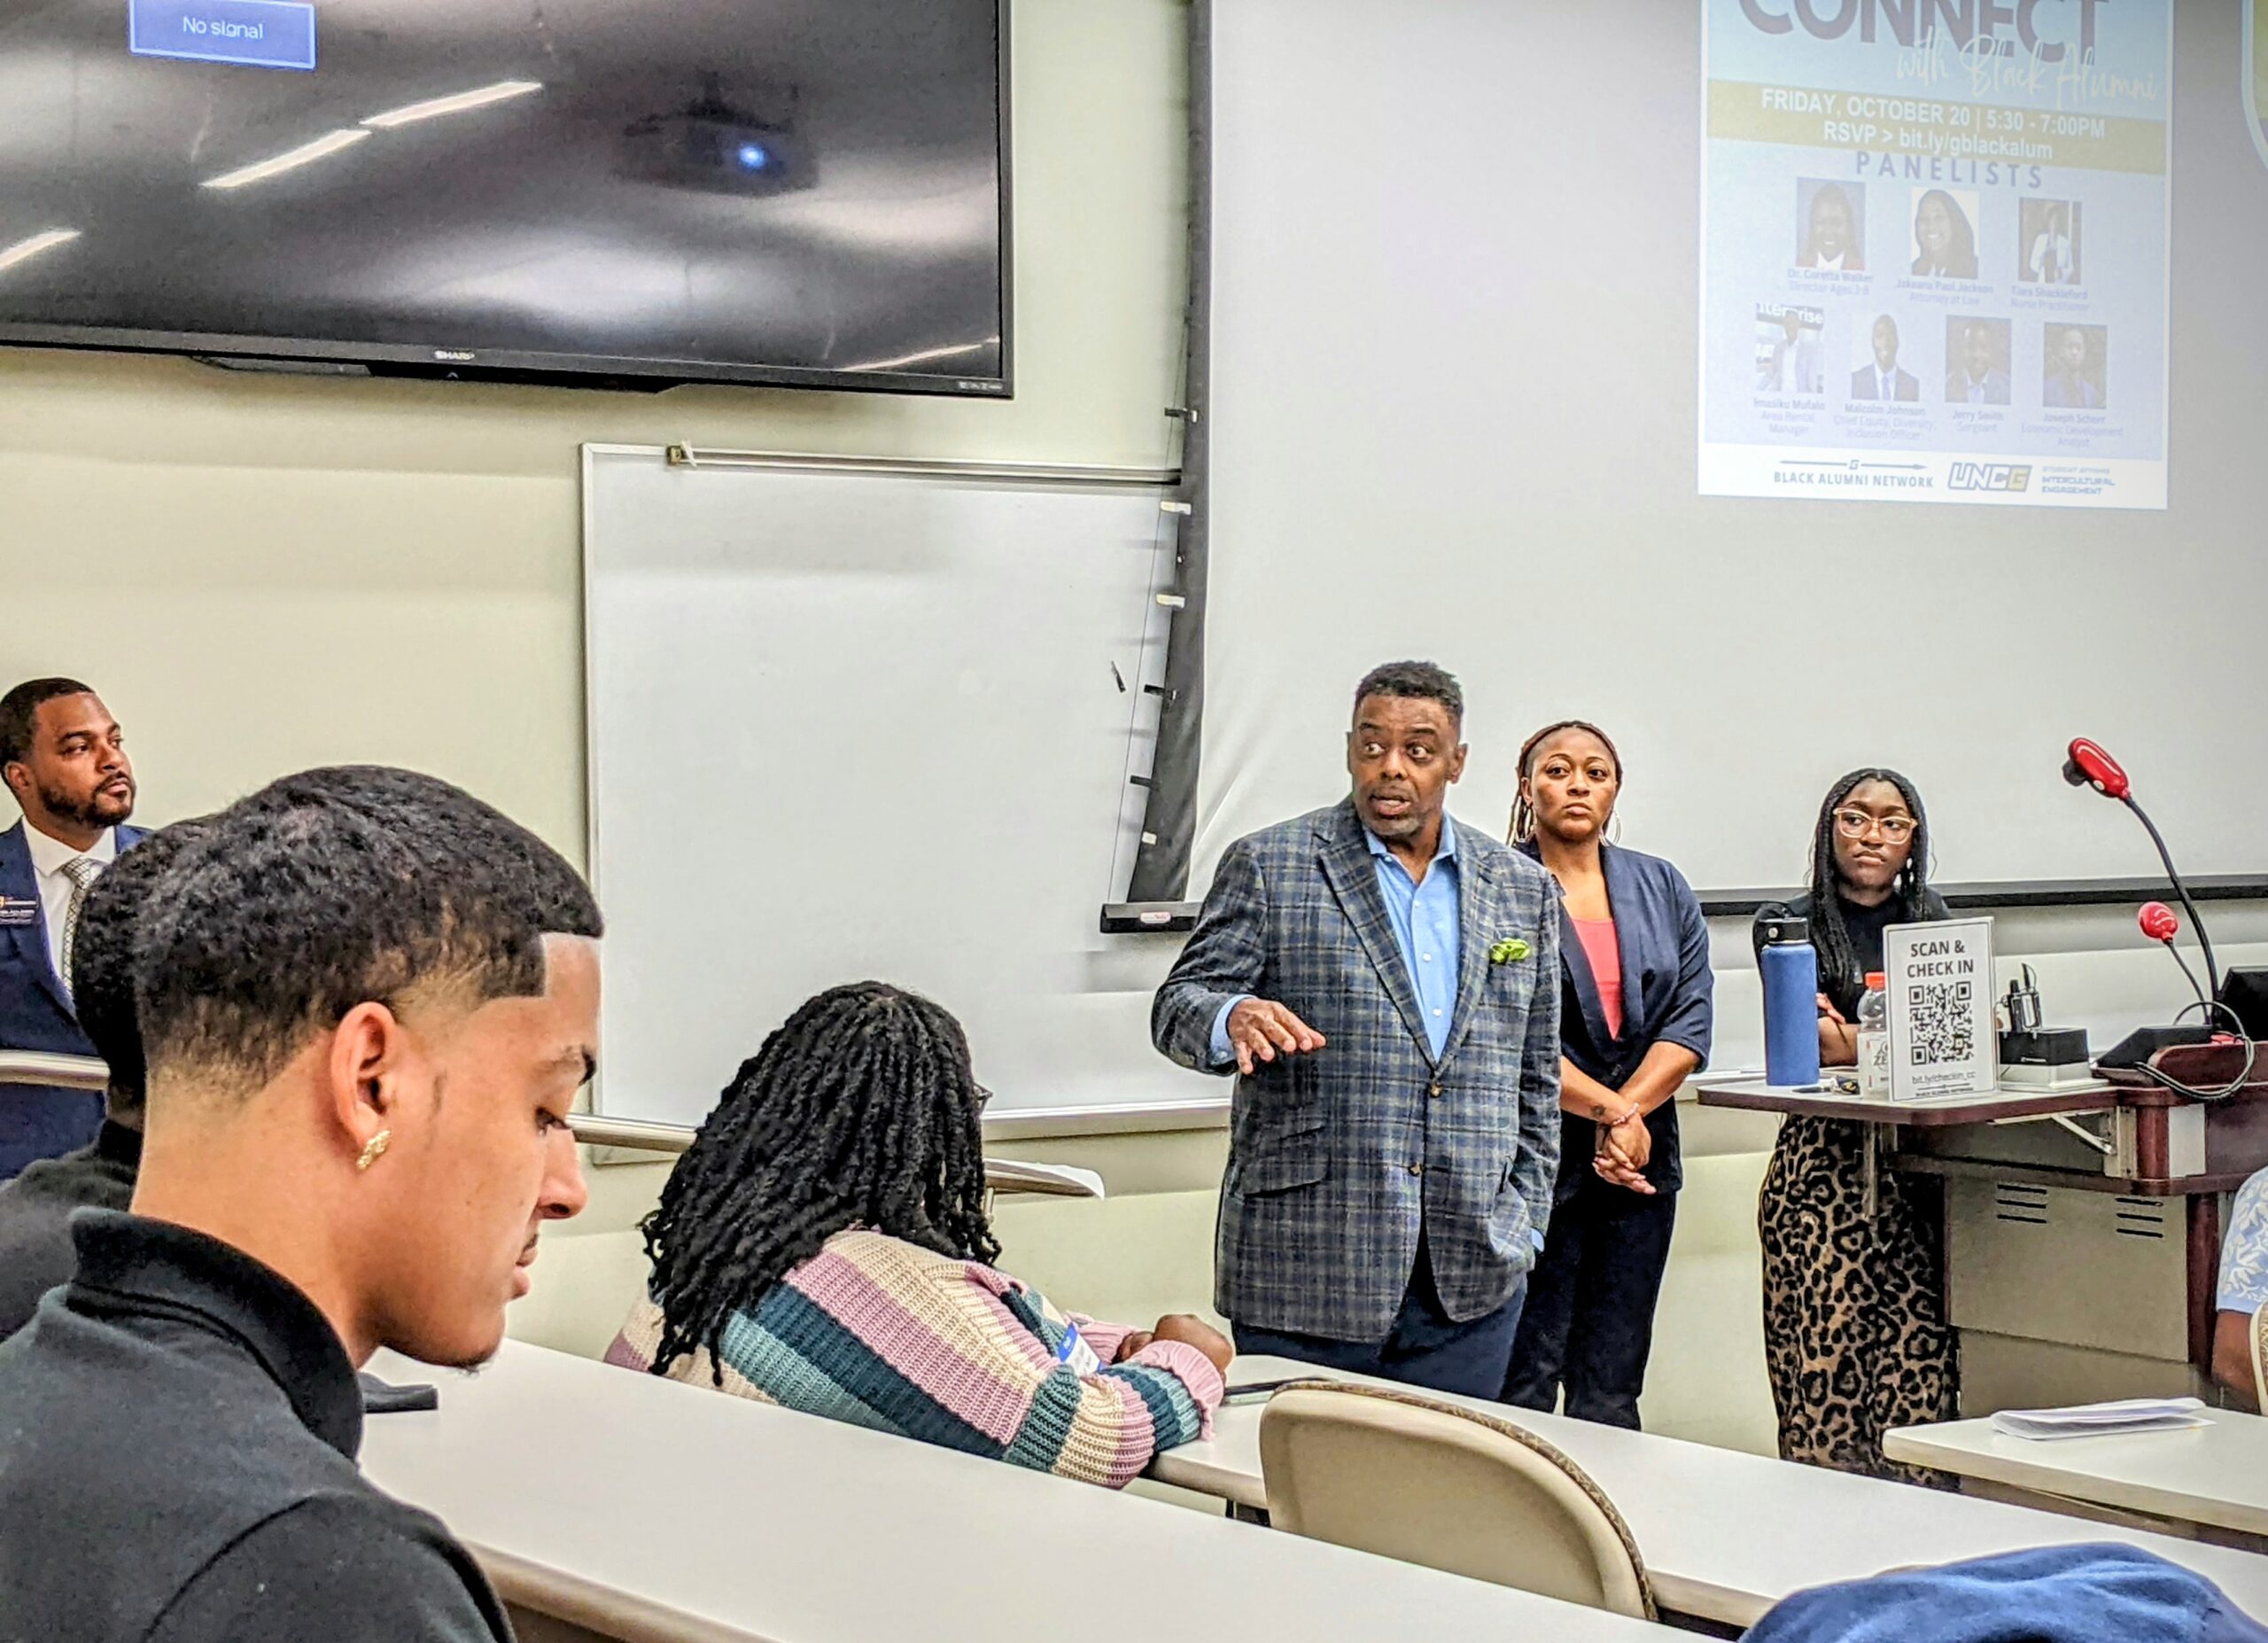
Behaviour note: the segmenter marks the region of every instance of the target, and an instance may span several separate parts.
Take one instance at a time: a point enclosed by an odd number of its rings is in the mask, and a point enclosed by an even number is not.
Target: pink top
[[[1588,962],[1611,1037],[1620,1038],[1623,1025],[1622,987],[1618,936],[1613,920],[1589,921],[1569,915]]]

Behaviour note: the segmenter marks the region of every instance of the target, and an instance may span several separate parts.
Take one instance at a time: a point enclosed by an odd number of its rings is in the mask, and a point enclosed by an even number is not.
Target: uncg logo
[[[2030,466],[1954,461],[1951,465],[1947,484],[1948,490],[2020,493],[2028,491],[2031,472]]]

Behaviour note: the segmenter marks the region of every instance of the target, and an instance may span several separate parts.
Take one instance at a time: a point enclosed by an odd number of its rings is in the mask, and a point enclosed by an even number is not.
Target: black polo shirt
[[[142,1137],[138,1131],[105,1120],[94,1144],[62,1156],[38,1160],[0,1187],[0,1340],[11,1335],[29,1321],[43,1294],[71,1278],[78,1262],[67,1225],[71,1214],[82,1206],[123,1210],[130,1203],[141,1155]]]
[[[75,1643],[245,1643],[269,1639],[339,1643],[489,1643],[512,1635],[486,1580],[437,1521],[377,1491],[356,1468],[363,1408],[353,1369],[329,1322],[295,1286],[233,1247],[175,1226],[114,1211],[86,1210],[70,1222],[80,1263],[73,1282],[43,1299],[31,1325],[0,1345],[0,1636]]]

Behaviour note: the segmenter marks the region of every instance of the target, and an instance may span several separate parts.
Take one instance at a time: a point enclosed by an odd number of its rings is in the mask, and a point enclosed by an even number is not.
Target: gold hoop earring
[[[358,1156],[355,1165],[358,1172],[367,1172],[377,1159],[386,1152],[391,1143],[391,1129],[380,1131],[371,1137]]]

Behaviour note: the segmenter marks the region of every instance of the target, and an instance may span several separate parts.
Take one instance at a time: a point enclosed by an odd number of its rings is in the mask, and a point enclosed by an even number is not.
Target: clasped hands
[[[1596,1123],[1596,1138],[1592,1169],[1601,1179],[1644,1195],[1652,1195],[1657,1190],[1643,1173],[1651,1157],[1651,1132],[1643,1111],[1634,1103],[1618,1113],[1601,1106],[1594,1108],[1592,1116]]]

